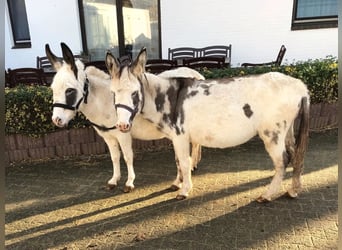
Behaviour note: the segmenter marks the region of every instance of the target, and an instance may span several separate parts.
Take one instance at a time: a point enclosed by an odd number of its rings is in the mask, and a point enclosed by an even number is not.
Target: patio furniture
[[[37,56],[36,59],[36,67],[39,68],[43,69],[44,72],[55,72],[55,71],[52,66],[50,62],[46,56],[42,56],[42,57]],[[79,59],[80,60],[84,63],[89,62],[89,56],[83,55],[75,55],[75,59]],[[59,59],[62,60],[62,58]]]
[[[128,53],[127,55],[124,55],[119,58],[118,59],[121,65],[128,65],[130,64],[132,60],[131,61],[131,57]]]
[[[93,66],[107,73],[109,73],[106,65],[104,60],[100,60],[96,61],[90,61],[85,63],[85,67],[92,66]]]
[[[5,68],[5,87],[10,87],[10,78],[9,74]]]
[[[169,48],[168,51],[168,60],[181,60],[185,59],[198,57],[199,51],[198,49],[190,47],[178,47],[180,48],[175,48],[173,49]]]
[[[169,70],[177,67],[177,62],[176,60],[158,59],[151,59],[147,60],[145,68],[147,72],[154,73],[160,73],[166,70]]]
[[[32,68],[18,68],[16,69],[8,69],[9,86],[7,87],[14,87],[20,84],[31,85],[48,85],[43,71],[42,69]]]
[[[231,52],[232,46],[231,44],[228,46],[221,45],[209,46],[205,47],[201,49],[201,57],[222,57],[226,60],[224,60],[224,65],[222,66],[229,67],[231,63]]]
[[[231,63],[231,54],[232,46],[231,44],[227,46],[225,45],[214,45],[201,48],[186,47],[172,48],[174,49],[169,48],[168,51],[168,59],[171,60],[177,60],[179,66],[183,61],[185,59],[195,58],[216,57],[220,57],[224,58],[224,66],[229,67]]]
[[[225,63],[225,58],[223,57],[215,57],[212,56],[208,57],[200,57],[185,59],[183,59],[183,66],[189,67],[194,69],[201,68],[220,68],[224,67]]]
[[[242,63],[241,66],[243,67],[247,67],[264,66],[280,66],[286,51],[286,47],[283,45],[282,45],[278,53],[276,60],[271,62],[261,63]]]

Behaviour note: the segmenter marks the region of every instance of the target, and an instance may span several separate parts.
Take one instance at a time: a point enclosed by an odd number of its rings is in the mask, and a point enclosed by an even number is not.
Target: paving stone
[[[255,139],[241,146],[224,150],[203,148],[202,160],[192,177],[194,187],[188,198],[183,201],[175,201],[176,192],[167,191],[176,174],[173,150],[136,152],[135,163],[136,178],[134,191],[130,193],[122,193],[128,172],[122,159],[121,164],[121,178],[116,189],[107,192],[103,187],[112,175],[112,165],[109,154],[105,155],[86,157],[80,155],[81,147],[60,149],[60,154],[77,155],[58,160],[41,161],[13,164],[6,168],[5,227],[6,249],[50,249],[55,250],[86,249],[223,249],[337,249],[338,228],[337,203],[337,160],[338,156],[337,137],[337,130],[320,133],[311,133],[305,161],[304,180],[304,189],[297,199],[291,199],[280,194],[273,202],[259,204],[255,200],[265,189],[270,182],[273,173],[272,164],[260,140]],[[288,169],[282,190],[283,194],[290,183],[292,169]]]

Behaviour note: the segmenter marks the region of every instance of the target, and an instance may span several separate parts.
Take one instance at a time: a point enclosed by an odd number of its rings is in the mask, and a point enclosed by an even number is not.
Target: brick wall
[[[5,136],[5,158],[7,163],[18,162],[26,160],[48,159],[68,156],[91,155],[105,154],[109,153],[108,149],[103,139],[97,134],[93,128],[84,128],[80,129],[60,130],[53,133],[48,134],[38,138],[34,138],[20,134],[8,135]],[[337,113],[337,103],[332,104],[313,104],[310,108],[310,131],[320,131],[332,128],[336,128],[338,124]],[[133,140],[133,150],[149,150],[158,149],[171,146],[171,142],[165,138],[161,140],[144,141],[138,140]]]
[[[79,129],[61,130],[51,133],[50,133],[38,138],[34,138],[24,135],[19,134],[7,135],[5,137],[5,158],[7,163],[18,162],[26,160],[48,159],[68,156],[91,155],[105,154],[109,153],[108,148],[103,139],[97,134],[93,128],[81,128]],[[133,141],[133,150],[147,150],[164,147],[169,147],[172,143],[166,139],[148,141],[134,140]]]

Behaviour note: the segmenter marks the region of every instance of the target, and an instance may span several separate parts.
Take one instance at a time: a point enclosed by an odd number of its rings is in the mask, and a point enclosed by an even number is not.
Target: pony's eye
[[[77,93],[76,89],[72,88],[67,88],[65,92],[66,102],[67,105],[73,105],[76,101],[76,97]]]
[[[134,106],[137,106],[139,102],[139,96],[138,91],[134,91],[136,92],[133,92],[131,96],[132,96],[132,98]]]

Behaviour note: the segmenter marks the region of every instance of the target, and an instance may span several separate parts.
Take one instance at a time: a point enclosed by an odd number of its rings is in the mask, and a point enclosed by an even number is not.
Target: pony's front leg
[[[177,175],[175,180],[169,189],[172,191],[176,191],[179,190],[183,181],[183,179],[179,163],[179,161],[176,154],[175,153],[175,158],[177,169]]]
[[[107,145],[109,149],[111,157],[113,168],[113,175],[111,179],[107,182],[107,188],[111,190],[117,186],[117,184],[121,177],[120,168],[120,151],[119,149],[117,140],[112,138],[108,139],[104,138]]]
[[[178,172],[177,177],[173,184],[174,185],[178,185],[179,186],[181,182],[182,184],[179,193],[176,198],[176,199],[181,200],[186,198],[189,194],[192,188],[191,172],[190,157],[189,141],[184,138],[184,136],[180,135],[182,136],[178,136],[172,141],[173,143],[176,159],[178,159],[178,165],[177,163]]]
[[[135,175],[133,164],[133,155],[132,142],[132,138],[130,134],[128,133],[123,133],[119,132],[122,133],[118,137],[119,142],[121,149],[123,153],[124,159],[126,163],[128,175],[124,190],[125,193],[130,192],[134,189],[134,185]]]

